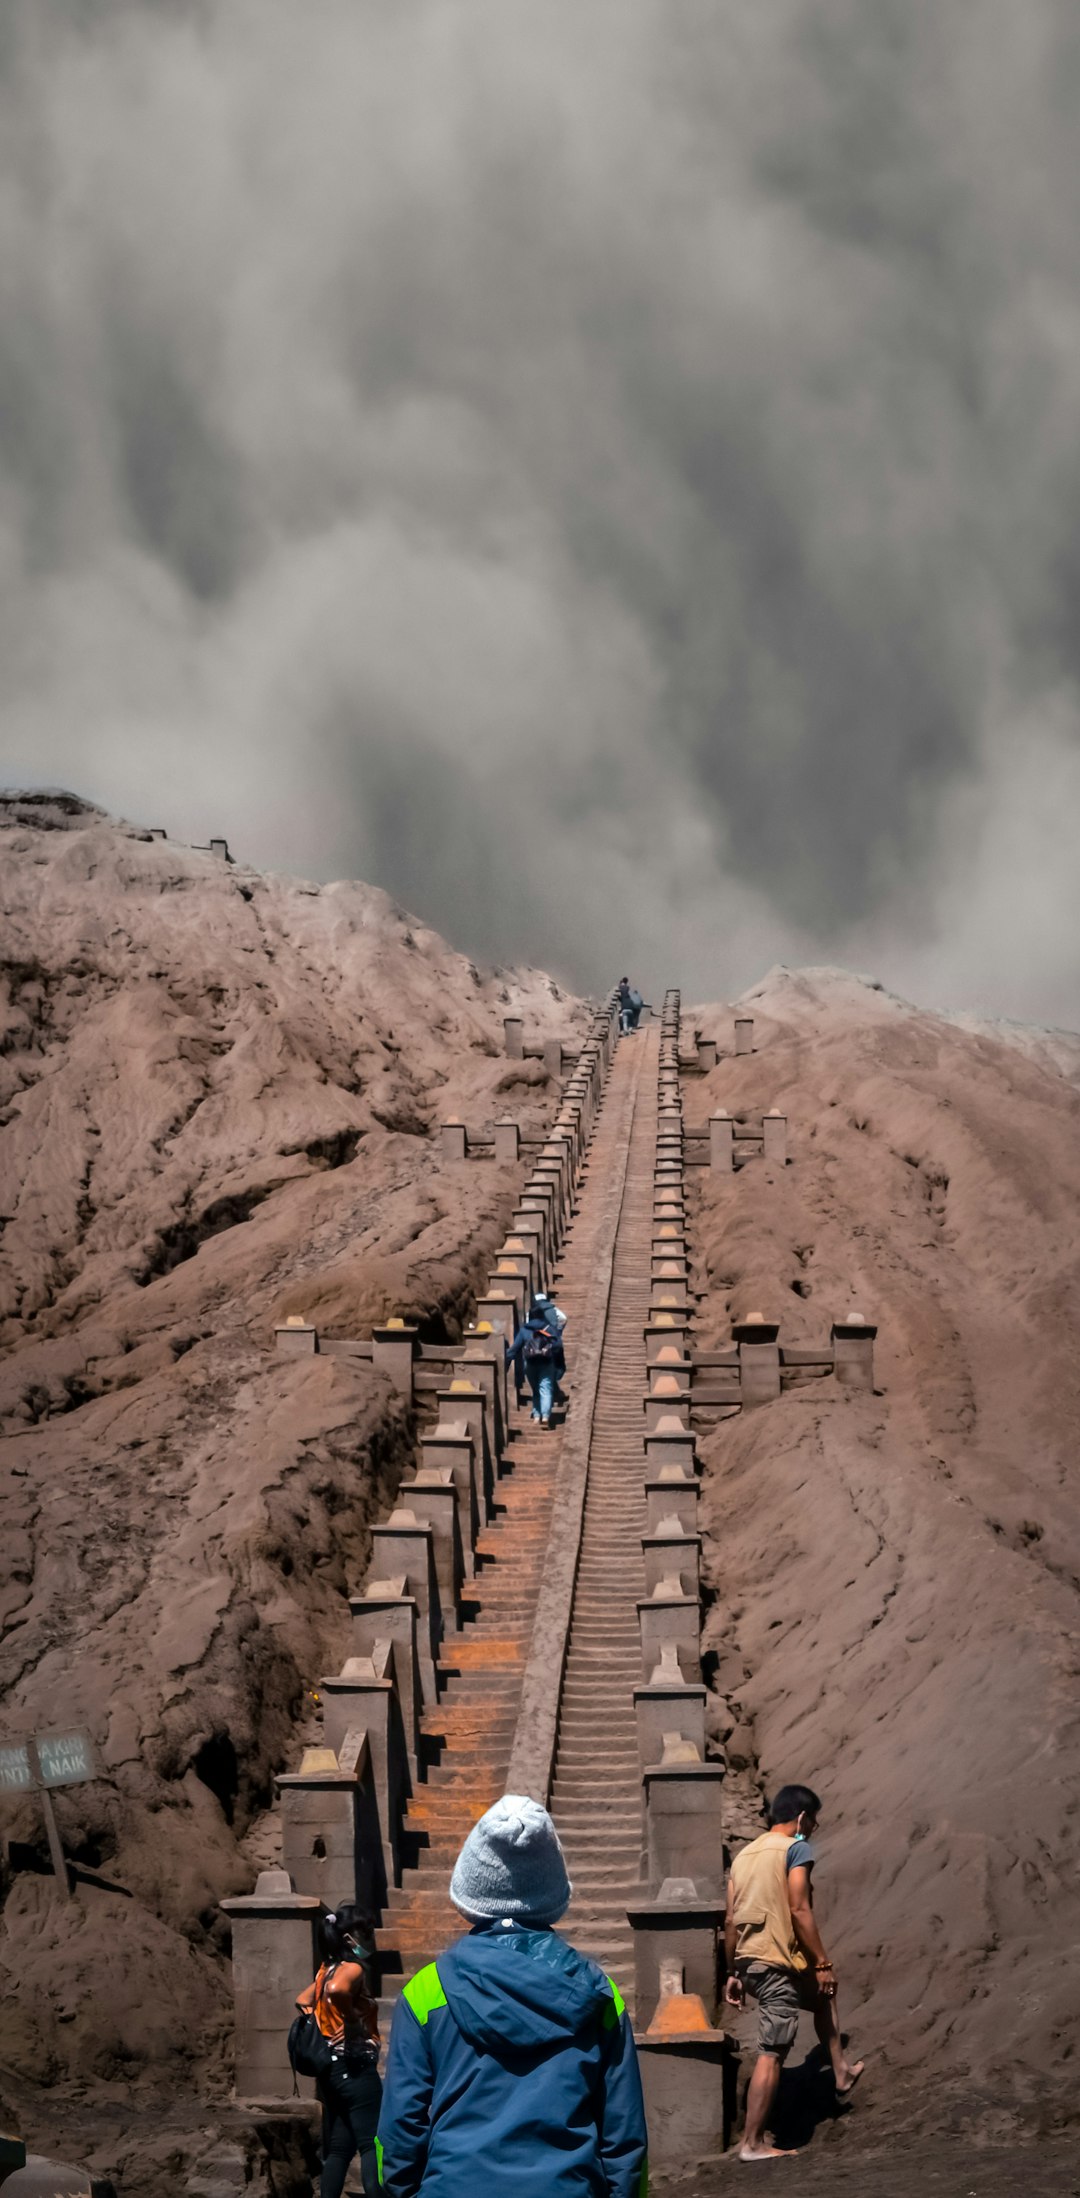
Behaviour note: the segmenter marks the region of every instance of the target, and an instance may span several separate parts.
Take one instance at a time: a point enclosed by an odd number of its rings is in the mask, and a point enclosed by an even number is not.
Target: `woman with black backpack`
[[[294,2034],[302,2027],[306,2035],[298,2043],[294,2066],[314,2075],[323,2112],[321,2198],[341,2198],[350,2162],[359,2153],[364,2193],[376,2198],[379,2188],[374,2142],[383,2091],[378,2071],[379,2043],[377,2008],[372,1986],[373,1934],[371,1922],[354,1904],[345,1904],[319,1921],[320,1967],[315,1979],[295,2000],[303,2022],[294,2024]]]

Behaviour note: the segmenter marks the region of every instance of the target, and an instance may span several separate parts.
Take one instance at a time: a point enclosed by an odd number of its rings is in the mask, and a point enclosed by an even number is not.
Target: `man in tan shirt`
[[[746,2162],[786,2156],[764,2138],[775,2101],[783,2062],[796,2036],[800,2011],[812,2012],[818,2038],[829,2052],[838,2098],[849,2094],[862,2071],[863,2063],[850,2063],[843,2048],[836,1999],[836,1976],[821,1939],[813,1913],[811,1876],[815,1855],[811,1840],[820,1816],[821,1801],[808,1786],[793,1785],[781,1787],[770,1807],[770,1828],[736,1855],[728,1879],[725,1928],[726,1971],[725,2001],[734,2008],[744,2006],[747,1991],[757,2001],[759,2015],[759,2054],[747,2094],[745,2128],[739,2157]]]

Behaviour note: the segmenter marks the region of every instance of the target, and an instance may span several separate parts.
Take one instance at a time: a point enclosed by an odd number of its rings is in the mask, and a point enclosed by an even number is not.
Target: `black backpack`
[[[333,2059],[330,2043],[319,2028],[314,2013],[298,2013],[290,2026],[288,2037],[288,2054],[294,2077],[302,2075],[318,2079],[330,2069]]]
[[[524,1357],[526,1361],[534,1364],[547,1362],[555,1356],[558,1341],[546,1325],[533,1330],[529,1340],[524,1347]]]

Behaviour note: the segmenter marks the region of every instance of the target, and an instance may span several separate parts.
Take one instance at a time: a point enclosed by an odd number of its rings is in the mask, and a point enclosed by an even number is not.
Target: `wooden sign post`
[[[92,1740],[84,1727],[34,1736],[28,1740],[0,1741],[0,1794],[39,1791],[53,1870],[67,1897],[71,1895],[70,1873],[62,1846],[52,1799],[53,1788],[90,1781],[100,1776]]]

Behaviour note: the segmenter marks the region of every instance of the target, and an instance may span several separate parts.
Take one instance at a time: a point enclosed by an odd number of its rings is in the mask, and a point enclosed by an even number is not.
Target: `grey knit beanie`
[[[566,1912],[572,1892],[559,1839],[549,1813],[529,1797],[505,1794],[475,1825],[458,1856],[450,1884],[450,1897],[456,1907],[471,1922],[498,1921],[505,1918],[533,1925],[553,1925]]]

